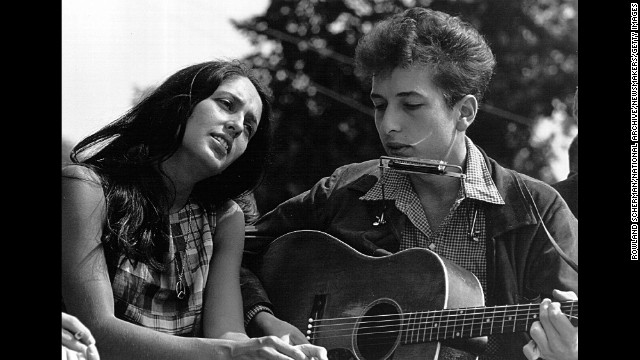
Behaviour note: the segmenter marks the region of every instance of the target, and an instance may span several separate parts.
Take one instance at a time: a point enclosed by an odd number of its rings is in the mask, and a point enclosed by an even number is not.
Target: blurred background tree
[[[497,59],[496,71],[474,125],[468,131],[469,137],[501,164],[550,183],[563,179],[568,173],[566,152],[572,139],[577,133],[577,125],[570,112],[578,77],[578,31],[577,0],[277,0],[273,0],[264,15],[233,24],[250,38],[258,51],[244,60],[258,71],[263,81],[273,90],[276,128],[275,154],[265,181],[255,194],[260,212],[268,211],[280,202],[305,190],[341,165],[376,158],[384,154],[373,122],[373,112],[369,98],[370,84],[361,81],[354,73],[353,55],[358,40],[377,20],[410,7],[422,6],[460,16],[472,24],[486,37]]]
[[[265,14],[240,22],[234,22],[234,26],[249,38],[257,51],[243,59],[258,71],[260,78],[273,90],[276,127],[275,152],[265,180],[255,193],[259,211],[264,213],[283,201],[309,188],[318,180],[342,165],[376,158],[384,154],[373,120],[373,111],[369,98],[370,84],[362,81],[354,73],[353,56],[358,39],[379,20],[409,7],[422,6],[458,15],[475,26],[487,39],[497,59],[496,71],[475,122],[467,132],[470,138],[501,164],[549,183],[564,179],[568,172],[567,150],[577,131],[577,123],[571,116],[573,97],[578,81],[578,17],[577,0],[272,0]],[[151,87],[134,87],[133,105],[148,91]],[[71,142],[62,139],[62,160],[67,163]]]
[[[77,143],[63,136],[61,144],[62,154],[62,165],[71,163],[70,157],[70,153],[73,148]],[[133,94],[130,105],[133,106],[137,104],[140,100],[151,92],[155,87],[153,86],[142,86],[144,87],[137,86],[133,86]]]

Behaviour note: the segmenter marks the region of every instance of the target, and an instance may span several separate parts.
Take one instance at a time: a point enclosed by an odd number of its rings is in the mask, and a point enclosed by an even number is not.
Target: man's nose
[[[393,131],[399,131],[400,128],[399,123],[399,118],[397,112],[390,106],[388,106],[383,114],[380,114],[379,128],[382,133],[387,134]]]

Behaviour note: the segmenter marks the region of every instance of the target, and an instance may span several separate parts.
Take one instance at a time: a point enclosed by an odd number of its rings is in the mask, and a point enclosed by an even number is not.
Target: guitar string
[[[422,321],[410,322],[402,324],[392,324],[378,325],[380,322],[368,322],[376,325],[372,326],[359,326],[357,331],[387,328],[395,326],[401,329],[391,331],[397,331],[409,333],[431,330],[437,330],[438,334],[450,332],[471,333],[476,332],[480,333],[485,328],[492,332],[513,328],[529,328],[529,322],[533,323],[537,318],[527,318],[521,317],[507,320],[498,318],[492,319],[488,318],[481,322],[474,321],[474,319],[448,320],[440,322],[436,321]],[[329,329],[310,331],[313,336],[323,335],[340,332],[352,332],[354,323],[343,323],[334,325],[326,325],[323,327],[330,327]],[[371,332],[370,334],[375,334],[375,332]]]
[[[382,328],[398,327],[399,329],[393,331],[402,331],[406,332],[421,331],[424,329],[442,329],[444,332],[458,329],[463,332],[469,331],[469,329],[498,328],[513,328],[528,324],[528,320],[536,320],[529,318],[520,318],[518,319],[510,319],[506,322],[502,320],[486,321],[481,323],[470,320],[463,320],[462,323],[456,323],[457,320],[444,321],[443,324],[436,321],[424,321],[401,324],[392,324],[368,326],[359,326],[358,331]],[[312,332],[314,335],[330,333],[334,332],[347,331],[351,332],[353,329],[349,323],[345,323],[336,325],[329,329]],[[428,326],[422,327],[422,325],[436,325],[434,326]],[[447,322],[453,322],[453,324],[447,324]],[[369,323],[377,324],[374,321]],[[339,329],[338,326],[344,326]]]
[[[511,320],[515,323],[501,324],[498,320],[498,323],[486,324],[487,323],[476,324],[456,332],[454,328],[464,326],[467,324],[454,324],[437,327],[422,327],[423,323],[408,323],[406,327],[394,330],[371,332],[359,334],[368,336],[377,335],[367,341],[361,339],[358,343],[362,346],[369,345],[393,344],[397,341],[402,341],[403,343],[426,342],[451,339],[458,337],[475,337],[508,332],[517,332],[526,331],[529,327],[529,320],[525,324],[523,321]],[[309,339],[313,338],[313,341],[322,340],[333,338],[343,338],[353,336],[351,327],[337,330],[316,331]],[[339,331],[348,332],[345,334],[327,335],[327,333],[334,333]],[[370,327],[367,329],[384,328],[382,327]],[[389,325],[383,327],[388,329]]]
[[[486,324],[473,324],[470,329],[462,329],[456,333],[455,328],[463,326],[466,324],[455,324],[436,327],[423,327],[419,326],[427,323],[409,323],[405,329],[371,332],[359,335],[373,335],[386,334],[393,335],[385,337],[376,336],[371,344],[384,344],[379,341],[390,339],[392,344],[403,336],[405,338],[404,342],[408,343],[419,342],[443,340],[459,337],[463,337],[468,332],[468,337],[475,337],[482,336],[482,329],[490,331],[487,335],[498,333],[504,333],[506,328],[506,332],[525,331],[529,326],[528,322],[524,324],[516,319],[512,325],[498,324],[492,323],[490,326]],[[342,335],[318,336],[316,335],[333,331],[321,331],[313,333],[313,340],[320,340],[339,337],[352,337],[352,328],[339,329],[332,332],[341,331],[346,331],[349,333]],[[366,344],[365,340],[357,342],[362,345]],[[365,329],[374,329],[380,327],[369,327]],[[477,331],[476,335],[472,334]],[[429,334],[427,338],[427,331]],[[402,327],[402,325],[397,326]]]
[[[377,324],[387,322],[401,321],[409,323],[424,323],[448,321],[478,322],[476,320],[499,319],[511,321],[510,317],[517,317],[513,321],[531,319],[535,319],[535,313],[519,314],[506,314],[503,313],[499,314],[493,314],[493,316],[485,316],[489,314],[475,314],[472,316],[468,314],[462,314],[431,316],[425,318],[421,317],[419,321],[415,321],[410,319],[392,319],[384,320],[362,321],[358,323],[362,324],[366,324],[373,323]],[[330,327],[344,325],[351,325],[357,323],[358,321],[350,322],[327,324],[312,325],[315,328]],[[569,318],[578,320],[578,316],[571,314],[563,314]],[[314,321],[314,323],[319,323],[323,321]]]
[[[522,311],[522,308],[538,308],[540,304],[534,303],[530,303],[526,304],[500,305],[485,307],[487,306],[470,307],[462,308],[442,309],[423,311],[401,313],[407,315],[412,314],[446,312],[454,312],[478,310],[483,311],[490,310],[494,312],[505,311]],[[399,314],[384,314],[382,315],[370,315],[345,317],[322,319],[316,321],[350,319],[355,319],[367,317],[395,316]],[[560,305],[561,309],[569,309],[578,307],[578,300],[568,300],[570,301],[561,302]],[[513,310],[507,310],[510,308],[516,308]],[[499,310],[503,308],[506,310]]]
[[[435,327],[431,326],[422,327],[422,325],[435,324],[441,324],[437,321],[425,321],[421,316],[420,321],[413,321],[410,315],[408,320],[401,324],[396,324],[402,329],[386,331],[365,333],[368,335],[390,333],[405,333],[407,338],[411,335],[411,342],[415,336],[418,340],[422,331],[424,340],[426,337],[426,332],[430,332],[429,339],[432,339],[434,330],[436,331],[436,340],[441,334],[445,340],[450,330],[453,338],[468,331],[470,338],[474,331],[477,331],[479,337],[485,327],[492,333],[499,330],[503,333],[505,328],[522,331],[527,330],[530,320],[536,320],[523,314],[518,314],[516,309],[516,314],[514,319],[504,313],[500,314],[497,317],[491,318],[482,317],[487,322],[478,323],[476,318],[470,318],[464,314],[456,314],[443,321],[445,325]],[[341,323],[343,324],[321,325],[314,325],[314,327],[327,327],[348,326],[350,327],[340,329],[318,330],[313,333],[314,339],[324,339],[334,337],[340,337],[351,336],[351,326],[356,323]],[[387,325],[381,326],[362,326],[358,328],[359,330],[368,329],[387,328],[395,325]],[[378,324],[382,322],[399,321],[392,319],[391,320],[375,321],[368,321],[360,322],[360,324]],[[328,336],[323,334],[348,330],[349,334]],[[577,319],[577,316],[564,314],[568,317]],[[451,319],[451,317],[462,317],[462,319]],[[381,337],[376,337],[375,341],[381,340]],[[457,333],[455,329],[463,327]],[[490,318],[492,320],[490,325],[487,323]],[[377,316],[394,316],[388,314]],[[576,310],[577,303],[572,309]],[[506,318],[508,323],[504,324]],[[417,313],[407,313],[410,314],[419,314]],[[432,320],[436,320],[435,316]],[[526,320],[526,324],[522,323]],[[318,336],[321,334],[325,336]]]
[[[492,307],[476,307],[460,309],[449,309],[435,310],[420,312],[411,312],[399,314],[368,315],[348,317],[344,317],[320,319],[313,319],[311,323],[321,323],[334,321],[351,320],[399,316],[407,317],[411,318],[413,315],[430,318],[443,317],[466,317],[473,316],[474,320],[478,315],[483,318],[488,315],[506,316],[523,315],[527,312],[535,311],[539,308],[539,304],[519,304],[517,305],[503,305]],[[561,303],[561,310],[565,311],[569,310],[572,314],[577,312],[578,308],[578,301],[570,301]],[[325,326],[338,325],[336,324],[331,324],[327,325],[313,325],[318,327]],[[578,319],[578,317],[570,314],[565,315]],[[504,311],[499,309],[504,307]],[[366,324],[366,321],[361,322]]]
[[[435,333],[431,332],[427,335],[428,329],[425,330],[418,333],[413,333],[409,334],[403,331],[388,331],[360,334],[360,336],[365,336],[385,334],[391,336],[376,336],[372,338],[370,342],[360,340],[357,344],[378,344],[393,343],[398,340],[399,340],[405,343],[426,342],[452,339],[459,337],[475,337],[503,333],[506,331],[498,332],[490,332],[487,334],[480,333],[476,334],[470,333],[467,335],[461,333],[457,334],[448,334],[440,332]],[[353,335],[351,334],[340,335],[324,336],[318,337],[314,336],[312,341],[320,340],[324,340],[332,338],[343,338],[350,337]],[[513,329],[507,332],[518,331],[526,331],[526,329],[517,328],[519,329]],[[392,340],[389,342],[383,342],[383,340]]]
[[[447,320],[425,319],[420,319],[420,321],[412,321],[396,324],[388,324],[378,325],[382,323],[396,321],[398,320],[388,320],[378,321],[360,322],[360,324],[373,324],[376,326],[359,326],[358,329],[371,329],[394,326],[419,326],[427,324],[436,324],[440,328],[452,328],[474,326],[479,326],[487,324],[490,319],[492,324],[499,323],[511,324],[513,322],[515,324],[530,320],[538,321],[537,318],[520,316],[514,319],[511,319],[495,317],[482,318],[483,322],[475,321],[479,318],[468,319],[468,318]],[[327,330],[319,330],[315,331],[316,334],[326,332],[348,330],[350,331],[352,325],[356,324],[356,322],[352,323],[345,323],[316,326],[312,328],[331,328]],[[567,315],[565,313],[565,317],[577,319],[577,316]],[[340,326],[345,326],[345,329],[334,329]],[[445,326],[441,324],[445,322]],[[447,324],[453,322],[453,324]]]
[[[386,344],[385,340],[390,340],[391,344],[400,339],[403,343],[426,342],[443,340],[467,337],[469,338],[509,332],[517,332],[526,331],[528,328],[519,327],[510,329],[497,331],[490,330],[489,332],[482,333],[480,328],[471,329],[469,333],[448,333],[441,331],[437,331],[434,333],[433,329],[424,328],[417,332],[413,331],[409,332],[403,330],[399,331],[383,331],[360,334],[361,336],[368,335],[366,336],[377,335],[371,339],[370,344]],[[324,340],[334,338],[347,338],[353,335],[350,331],[348,334],[338,335],[313,336],[311,341]],[[368,342],[361,340],[358,343],[362,345]],[[380,334],[391,335],[389,336],[380,336]]]
[[[461,323],[455,323],[460,320],[447,320],[442,324],[436,321],[425,321],[413,322],[402,324],[392,324],[369,326],[359,326],[358,331],[382,328],[387,328],[395,326],[401,329],[391,331],[412,332],[432,329],[436,329],[440,332],[447,332],[451,330],[454,332],[457,328],[460,332],[466,332],[486,328],[515,328],[524,325],[528,326],[530,320],[536,320],[529,318],[517,318],[506,321],[502,320],[496,320],[479,323],[468,319],[463,319]],[[319,330],[312,332],[314,335],[345,331],[352,332],[352,325],[356,323],[345,323],[332,326],[333,328],[325,330]],[[436,324],[436,326],[428,326],[422,327],[422,325],[430,325]],[[342,328],[336,328],[339,326],[345,326]],[[368,323],[379,324],[375,322]],[[454,324],[446,324],[452,322]]]
[[[527,320],[537,320],[537,314],[532,312],[527,313],[505,314],[493,314],[493,316],[485,316],[488,314],[475,314],[472,316],[461,314],[433,316],[428,316],[425,318],[421,316],[419,320],[405,319],[390,319],[382,320],[343,322],[344,323],[322,324],[314,325],[320,321],[314,321],[313,329],[342,326],[350,326],[357,323],[361,325],[389,323],[394,322],[400,322],[405,325],[437,323],[450,322],[462,322],[462,324],[452,325],[457,326],[471,324],[478,324],[481,319],[483,323],[491,319],[495,322],[515,321],[515,322]],[[571,314],[564,314],[567,318],[578,320],[578,316]],[[369,328],[371,327],[362,326],[358,328]],[[385,327],[390,325],[381,325]]]

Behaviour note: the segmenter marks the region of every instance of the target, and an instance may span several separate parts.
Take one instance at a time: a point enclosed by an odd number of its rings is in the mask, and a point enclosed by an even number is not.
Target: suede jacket
[[[568,257],[578,263],[578,222],[565,202],[553,188],[545,183],[501,166],[481,150],[492,178],[505,203],[504,205],[485,203],[487,234],[486,254],[487,264],[487,306],[537,302],[543,298],[552,298],[552,289],[578,291],[578,275],[559,255],[552,245],[527,198],[533,199],[548,231]],[[336,237],[366,255],[378,256],[398,251],[402,232],[407,217],[395,207],[392,200],[386,206],[385,218],[388,222],[382,226],[373,226],[374,222],[384,209],[382,201],[364,201],[359,199],[378,181],[380,174],[377,159],[361,163],[345,165],[337,169],[331,176],[321,179],[309,190],[284,202],[258,220],[253,228],[249,228],[245,249],[249,254],[256,253],[276,237],[292,231],[306,229],[323,231]],[[252,273],[245,272],[242,278],[245,310],[258,303],[268,304],[268,298]],[[530,338],[526,333],[505,334],[504,341],[509,344],[510,358],[524,358],[522,348]],[[527,188],[531,196],[526,196]]]

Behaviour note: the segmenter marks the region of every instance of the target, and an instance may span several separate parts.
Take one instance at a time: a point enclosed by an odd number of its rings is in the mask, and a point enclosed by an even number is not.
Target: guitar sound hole
[[[398,309],[392,304],[388,303],[378,303],[369,309],[360,320],[356,333],[356,347],[361,357],[367,360],[375,360],[386,359],[393,351],[400,335],[401,321]]]

